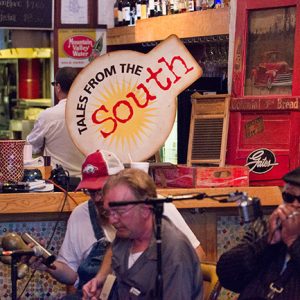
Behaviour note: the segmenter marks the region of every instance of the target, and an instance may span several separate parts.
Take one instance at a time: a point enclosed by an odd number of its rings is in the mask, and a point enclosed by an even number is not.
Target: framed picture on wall
[[[232,93],[234,97],[247,97],[283,95],[300,96],[300,55],[296,55],[300,50],[300,2],[297,0],[244,0],[242,1],[237,1],[237,12],[235,42],[234,53],[233,78]]]
[[[87,24],[89,23],[88,14],[88,0],[61,0],[60,13],[61,11],[61,24]]]
[[[56,19],[58,28],[75,28],[73,27],[82,28],[91,28],[95,27],[100,28],[105,28],[104,24],[98,24],[97,21],[98,2],[94,0],[55,0],[56,12]]]

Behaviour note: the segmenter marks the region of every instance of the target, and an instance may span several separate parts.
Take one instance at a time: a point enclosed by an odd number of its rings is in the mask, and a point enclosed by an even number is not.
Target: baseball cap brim
[[[83,179],[79,184],[76,189],[76,191],[80,190],[81,189],[91,189],[93,190],[102,189],[109,176],[105,176],[101,177],[95,178],[90,178],[86,180]]]

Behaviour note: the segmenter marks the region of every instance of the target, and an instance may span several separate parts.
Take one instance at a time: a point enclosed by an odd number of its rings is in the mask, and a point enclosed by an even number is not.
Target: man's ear
[[[61,87],[60,83],[57,83],[56,86],[58,94],[59,93],[61,92]]]

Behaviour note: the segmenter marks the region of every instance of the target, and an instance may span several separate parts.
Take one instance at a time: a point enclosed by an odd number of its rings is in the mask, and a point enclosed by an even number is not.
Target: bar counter
[[[49,213],[56,213],[61,211],[65,196],[64,193],[58,192],[45,192],[33,193],[14,193],[0,194],[0,215],[7,214]],[[215,195],[226,194],[238,191],[246,192],[251,197],[257,197],[261,199],[262,206],[275,206],[281,203],[281,195],[280,188],[274,186],[272,187],[249,187],[237,188],[233,187],[227,188],[218,188],[176,189],[157,189],[158,193],[164,196],[173,195],[182,195],[198,193],[204,193],[208,195]],[[174,203],[178,209],[202,208],[211,209],[217,209],[232,208],[237,206],[237,204],[233,202],[229,203],[220,203],[208,198],[201,200],[191,200],[175,201]],[[88,197],[81,192],[70,192],[65,205],[62,211],[69,213],[79,204],[88,199]]]
[[[0,194],[0,238],[7,232],[13,231],[19,233],[28,232],[38,240],[52,240],[49,249],[54,255],[58,252],[64,237],[68,217],[71,211],[80,203],[89,198],[81,192],[70,192],[67,198],[62,192],[45,192],[43,193],[30,193]],[[237,203],[233,202],[227,203],[220,203],[208,198],[201,200],[189,200],[175,201],[174,203],[200,242],[207,255],[207,260],[216,261],[221,254],[239,242],[248,225],[243,225],[238,214]],[[220,195],[240,191],[247,192],[250,197],[258,197],[261,201],[264,214],[268,215],[282,201],[280,187],[247,187],[239,188],[235,187],[225,188],[189,189],[157,189],[158,193],[164,196],[173,195],[182,195],[198,193],[204,193],[208,195]],[[41,274],[37,272],[23,295],[21,299],[60,299],[65,293],[66,287],[53,280],[48,273]],[[0,263],[0,279],[3,283],[4,288],[0,290],[0,299],[10,299],[10,266]],[[24,279],[18,281],[18,296],[28,280],[26,276]]]

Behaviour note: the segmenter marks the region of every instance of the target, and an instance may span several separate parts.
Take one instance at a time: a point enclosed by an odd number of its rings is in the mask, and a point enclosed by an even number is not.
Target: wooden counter
[[[30,193],[0,194],[0,214],[17,214],[40,213],[55,213],[61,211],[65,197],[63,193],[57,192],[51,192],[49,193]],[[257,197],[261,199],[262,206],[275,206],[281,204],[281,193],[279,187],[251,187],[235,188],[218,188],[196,189],[158,189],[158,193],[164,196],[173,195],[200,193],[205,193],[208,195],[226,194],[238,191],[247,192],[250,197]],[[237,203],[220,203],[210,199],[206,198],[202,200],[194,200],[174,201],[175,204],[178,209],[197,208],[219,209],[236,207]],[[88,197],[81,192],[70,192],[64,207],[63,212],[71,212],[77,205],[88,199]]]

